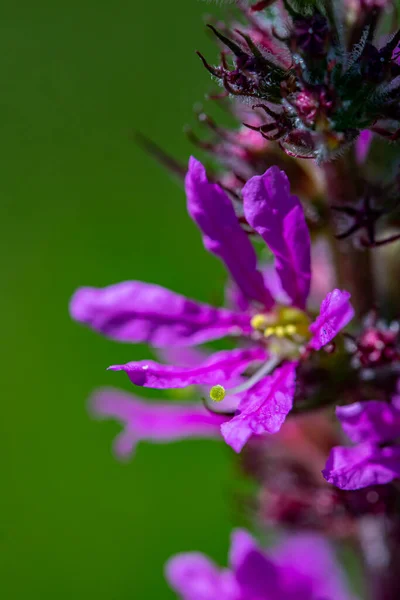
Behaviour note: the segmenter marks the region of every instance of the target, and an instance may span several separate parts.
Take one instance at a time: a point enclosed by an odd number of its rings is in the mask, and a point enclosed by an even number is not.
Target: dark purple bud
[[[292,43],[295,50],[312,58],[325,55],[327,50],[330,34],[329,24],[324,16],[318,13],[309,18],[301,18],[295,19],[292,39]]]

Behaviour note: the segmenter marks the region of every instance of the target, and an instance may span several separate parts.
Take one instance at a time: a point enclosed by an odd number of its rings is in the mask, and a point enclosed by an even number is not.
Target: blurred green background
[[[132,142],[132,131],[139,129],[185,162],[191,149],[182,132],[183,124],[193,122],[192,107],[209,87],[209,79],[193,51],[200,47],[209,55],[216,50],[204,32],[201,15],[217,8],[198,1],[71,0],[67,3],[22,0],[3,3],[0,13],[0,68],[1,170],[0,181],[1,229],[2,401],[0,455],[3,461],[0,500],[0,597],[9,600],[173,598],[163,579],[163,563],[176,551],[199,549],[224,562],[230,529],[237,519],[231,501],[232,485],[231,451],[220,442],[192,442],[163,446],[140,445],[134,461],[120,465],[111,455],[111,443],[120,427],[114,422],[92,422],[87,413],[86,398],[97,385],[114,385],[130,389],[124,375],[105,371],[108,365],[150,356],[146,348],[112,343],[70,321],[67,301],[79,285],[105,285],[131,278],[153,281],[206,302],[220,298],[224,271],[203,249],[198,233],[186,214],[184,194],[176,183]]]

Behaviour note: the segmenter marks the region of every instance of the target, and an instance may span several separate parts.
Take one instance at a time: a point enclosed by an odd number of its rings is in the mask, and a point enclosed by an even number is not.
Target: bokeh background
[[[1,481],[0,502],[0,597],[6,600],[102,599],[113,600],[174,598],[163,579],[163,564],[170,555],[181,550],[203,550],[222,563],[226,557],[229,530],[239,521],[232,502],[232,453],[223,443],[191,441],[165,446],[141,445],[134,460],[122,465],[113,458],[110,446],[120,426],[114,422],[92,422],[87,412],[87,397],[96,386],[115,385],[130,389],[124,374],[106,372],[107,365],[151,356],[146,348],[112,343],[70,321],[67,301],[79,285],[105,285],[131,278],[156,282],[205,302],[221,299],[222,267],[202,249],[199,233],[186,215],[184,195],[180,186],[132,141],[132,132],[139,129],[185,162],[191,149],[182,132],[183,124],[193,122],[192,108],[209,87],[209,80],[193,50],[200,48],[213,57],[215,48],[204,31],[202,16],[218,7],[194,0],[113,0],[71,0],[64,2],[21,0],[3,3],[0,12],[1,133],[0,190],[2,406],[0,432]]]

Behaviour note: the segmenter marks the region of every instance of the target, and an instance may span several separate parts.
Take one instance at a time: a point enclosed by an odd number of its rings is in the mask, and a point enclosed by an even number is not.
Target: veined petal
[[[176,555],[169,560],[166,566],[165,571],[166,578],[169,584],[179,595],[182,600],[239,600],[239,591],[232,575],[229,571],[220,569],[206,556],[197,552],[190,552]]]
[[[341,424],[344,431],[347,435],[354,443],[367,442],[385,442],[393,440],[400,436],[400,410],[395,405],[379,401],[368,401],[364,402],[359,402],[346,406],[336,407],[336,414]]]
[[[329,293],[323,301],[320,308],[320,313],[316,320],[310,326],[310,330],[313,335],[309,345],[316,350],[320,349],[328,343],[350,322],[354,315],[354,310],[349,300],[350,296],[349,292],[336,289]]]
[[[270,168],[261,176],[256,176],[249,180],[243,188],[244,208],[246,219],[253,228],[264,240],[275,256],[276,269],[281,280],[283,289],[291,299],[294,305],[304,309],[310,288],[311,275],[310,238],[304,215],[304,211],[298,198],[290,193],[290,186],[289,181],[285,173],[275,166]]]
[[[374,485],[386,484],[395,479],[400,477],[400,446],[387,447],[381,448],[374,444],[368,442],[351,447],[343,447],[339,446],[332,449],[327,461],[326,466],[322,473],[325,479],[330,483],[341,489],[348,490],[354,490]]]
[[[272,296],[266,288],[261,274],[257,269],[257,259],[255,251],[248,237],[240,225],[231,201],[225,192],[217,184],[209,183],[204,166],[195,158],[191,157],[185,183],[188,205],[188,212],[202,232],[204,247],[220,258],[225,264],[231,275],[247,299],[256,301],[270,308],[274,303]]]
[[[125,342],[146,342],[156,347],[175,345],[193,345],[202,343],[229,335],[235,335],[251,331],[250,317],[244,314],[214,307],[191,300],[157,285],[134,281],[129,281],[102,288],[85,287],[77,290],[70,303],[70,313],[74,319],[115,340]]]
[[[103,388],[95,392],[90,400],[90,409],[95,416],[101,418],[112,418],[122,423],[125,428],[115,441],[114,448],[116,455],[120,458],[125,458],[132,454],[138,442],[143,441],[149,441],[155,443],[166,443],[187,438],[220,438],[220,425],[226,418],[209,412],[201,405],[173,404],[145,402],[133,395],[113,388]]]
[[[126,372],[129,378],[135,385],[160,389],[182,388],[192,385],[213,385],[217,383],[224,384],[244,371],[251,362],[258,360],[266,360],[267,356],[265,350],[259,346],[248,349],[238,349],[216,353],[207,359],[200,365],[193,367],[177,367],[169,365],[160,364],[150,360],[131,362],[124,365],[116,365],[109,367],[110,370],[117,371],[122,370]]]
[[[239,406],[238,414],[221,426],[221,431],[225,440],[236,452],[240,452],[247,441],[252,434],[277,433],[285,420],[293,405],[293,399],[295,390],[296,362],[289,362],[275,370],[272,375],[266,377],[248,391]]]

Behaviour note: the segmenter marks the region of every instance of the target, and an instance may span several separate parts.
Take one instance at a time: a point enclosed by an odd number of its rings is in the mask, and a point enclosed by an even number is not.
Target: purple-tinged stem
[[[358,316],[363,316],[373,308],[375,300],[371,253],[370,249],[358,249],[351,238],[339,241],[334,237],[335,231],[334,214],[332,210],[331,217],[331,239],[336,265],[339,286],[351,293],[353,305]],[[345,156],[323,165],[327,194],[329,205],[342,206],[350,206],[355,204],[359,198],[357,168],[349,152]]]

